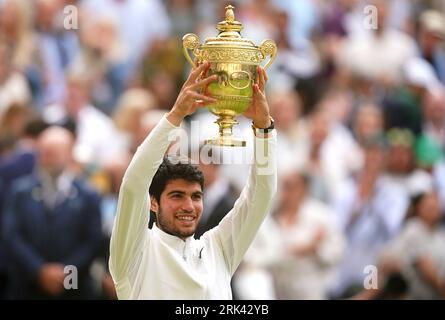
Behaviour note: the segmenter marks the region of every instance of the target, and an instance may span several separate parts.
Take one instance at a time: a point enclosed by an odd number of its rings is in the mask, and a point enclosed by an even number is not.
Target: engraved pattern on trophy
[[[240,49],[224,48],[212,49],[208,49],[204,47],[201,58],[205,61],[219,62],[226,63],[241,63],[245,64],[249,63],[257,65],[264,60],[264,56],[262,53],[258,54],[258,50]]]

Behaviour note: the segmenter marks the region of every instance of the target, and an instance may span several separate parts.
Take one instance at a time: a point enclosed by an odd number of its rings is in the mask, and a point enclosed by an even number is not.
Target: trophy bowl
[[[219,136],[206,140],[204,144],[219,146],[246,146],[246,140],[233,136],[233,125],[237,124],[236,117],[243,113],[248,108],[252,101],[253,87],[258,75],[257,68],[266,57],[270,57],[264,68],[268,68],[275,58],[277,51],[276,44],[271,40],[265,40],[258,46],[251,40],[242,38],[240,32],[243,28],[241,23],[235,20],[233,6],[229,5],[226,8],[225,20],[218,23],[216,28],[220,31],[217,37],[209,38],[202,45],[198,36],[190,33],[183,36],[183,51],[186,58],[192,67],[196,67],[195,62],[199,64],[205,61],[211,63],[208,72],[205,76],[217,75],[217,81],[208,85],[205,89],[206,94],[215,98],[218,102],[207,105],[208,110],[219,118],[215,121],[219,126]],[[190,58],[189,49],[193,53],[195,59]]]

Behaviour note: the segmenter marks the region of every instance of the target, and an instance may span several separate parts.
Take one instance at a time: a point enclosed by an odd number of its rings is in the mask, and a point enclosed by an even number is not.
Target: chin
[[[181,235],[185,237],[189,237],[194,235],[196,231],[196,228],[192,229],[194,230],[183,230],[181,231]]]

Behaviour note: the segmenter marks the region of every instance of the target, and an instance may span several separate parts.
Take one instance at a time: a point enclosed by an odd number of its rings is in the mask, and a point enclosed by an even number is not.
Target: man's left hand
[[[253,85],[253,91],[252,104],[248,108],[243,114],[246,117],[253,120],[253,123],[255,127],[263,129],[267,128],[271,125],[269,105],[268,104],[265,93],[265,86],[268,78],[264,69],[258,66],[258,76],[256,81]]]

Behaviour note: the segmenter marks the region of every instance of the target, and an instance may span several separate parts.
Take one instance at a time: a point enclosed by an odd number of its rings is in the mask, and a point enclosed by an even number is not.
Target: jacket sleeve
[[[87,223],[82,230],[82,240],[74,251],[70,252],[66,259],[63,261],[65,265],[73,265],[83,272],[87,272],[94,259],[98,256],[101,243],[103,239],[101,224],[100,198],[98,194],[92,190],[86,192],[87,201],[82,213],[82,218],[89,223]]]
[[[109,263],[110,271],[119,292],[120,285],[127,286],[129,271],[136,267],[140,261],[142,250],[148,240],[148,225],[150,205],[149,192],[149,188],[152,180],[156,172],[163,160],[164,155],[175,133],[176,126],[170,123],[165,116],[163,118],[138,148],[125,173],[120,189],[116,216],[110,242],[110,259]],[[120,283],[125,277],[127,281]]]
[[[37,279],[40,268],[47,262],[40,254],[29,242],[25,240],[25,236],[22,231],[22,219],[27,218],[22,215],[22,210],[19,209],[19,205],[22,200],[21,193],[12,186],[12,191],[7,195],[5,203],[2,230],[3,238],[9,258],[12,259],[19,268],[24,271],[24,274],[28,279],[33,280]]]
[[[274,131],[269,138],[254,138],[254,159],[250,169],[249,177],[246,185],[242,191],[233,208],[222,220],[218,226],[204,235],[212,239],[216,239],[221,249],[230,274],[233,275],[254,238],[265,217],[271,208],[273,199],[277,189],[276,146],[276,134]]]

